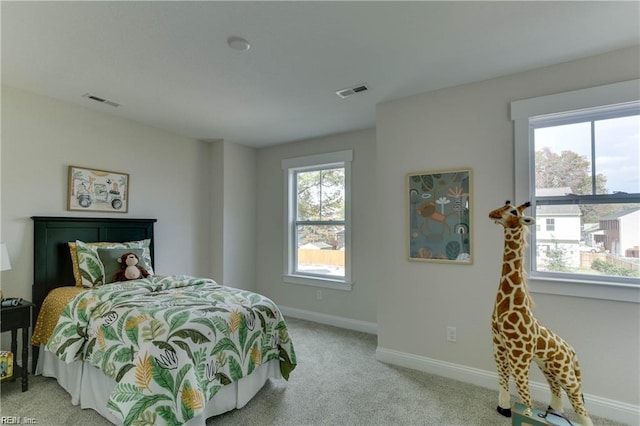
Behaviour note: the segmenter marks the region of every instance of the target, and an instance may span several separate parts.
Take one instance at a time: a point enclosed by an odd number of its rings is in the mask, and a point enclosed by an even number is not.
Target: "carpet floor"
[[[375,360],[376,336],[332,327],[292,318],[287,318],[299,363],[289,380],[269,380],[264,387],[245,407],[208,419],[207,425],[355,425],[511,425],[511,420],[500,416],[495,410],[498,392],[425,373],[384,364]],[[71,404],[70,397],[57,383],[55,379],[38,376],[30,376],[29,392],[21,392],[19,381],[3,384],[0,402],[1,415],[33,419],[40,425],[62,426],[111,425],[93,410],[83,410]],[[592,418],[596,425],[616,426],[621,424],[599,418]],[[547,405],[540,403],[535,406],[542,410]],[[568,408],[569,419],[573,420],[572,411]]]

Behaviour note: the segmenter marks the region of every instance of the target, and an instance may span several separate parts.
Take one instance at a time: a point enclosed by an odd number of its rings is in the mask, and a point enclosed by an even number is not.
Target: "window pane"
[[[308,172],[300,172],[296,173],[297,197],[297,220],[320,220],[320,202],[321,198],[320,185],[320,179],[321,175],[320,171],[312,171]]]
[[[298,246],[296,271],[305,273],[336,276],[336,277],[345,277],[345,268],[344,236],[345,227],[341,225],[297,225]]]
[[[345,185],[345,177],[344,168],[339,168],[335,169],[322,170],[321,185],[322,202],[321,209],[321,214],[322,220],[344,220],[345,193],[344,189]]]
[[[536,267],[537,271],[561,272],[596,275],[635,277],[640,276],[639,248],[640,244],[640,205],[620,204],[593,204],[589,205],[554,205],[536,206],[536,220],[540,222],[554,220],[554,229],[544,228],[536,230]]]
[[[595,152],[596,174],[604,176],[604,184],[602,188],[598,184],[597,194],[606,193],[611,194],[615,192],[640,193],[640,115],[595,121],[595,133],[596,141]]]
[[[546,221],[546,230],[549,231],[554,231],[555,229],[555,219],[551,218],[552,219],[547,218]]]
[[[337,220],[344,220],[345,192],[345,179],[344,168],[336,168],[334,169],[328,169],[304,172],[298,172],[296,175],[297,191],[297,220],[302,221]]]
[[[588,122],[534,129],[535,161],[535,187],[537,196],[563,195],[567,193],[580,194],[592,194],[591,169],[591,124]],[[548,191],[549,188],[562,188],[554,191]]]

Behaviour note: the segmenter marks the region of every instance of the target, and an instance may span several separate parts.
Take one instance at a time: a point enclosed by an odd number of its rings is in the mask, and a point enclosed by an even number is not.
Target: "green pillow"
[[[104,268],[97,254],[97,251],[80,241],[76,241],[76,246],[78,265],[83,287],[90,288],[104,284]]]
[[[82,286],[88,288],[101,285],[105,283],[105,274],[104,267],[98,255],[97,248],[126,248],[131,249],[138,248],[142,249],[141,262],[145,264],[145,268],[152,276],[154,273],[151,266],[150,243],[150,239],[135,241],[121,243],[109,242],[86,243],[78,240],[75,242],[78,270]]]
[[[138,265],[149,271],[149,267],[146,263],[143,257],[143,248],[98,248],[97,251],[104,268],[104,284],[106,284],[114,282],[114,276],[121,267],[122,265],[117,261],[121,256],[127,253],[134,253],[139,257],[139,261]]]

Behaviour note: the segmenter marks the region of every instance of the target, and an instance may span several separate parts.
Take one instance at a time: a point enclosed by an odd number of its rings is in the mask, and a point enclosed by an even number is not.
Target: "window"
[[[531,232],[529,240],[530,250],[527,261],[532,291],[640,302],[640,261],[637,248],[640,244],[640,83],[636,80],[578,91],[512,102],[512,118],[515,122],[516,150],[516,197],[518,202],[532,201],[530,214],[536,218],[537,225]]]
[[[552,218],[548,219],[550,218],[546,219],[546,230],[549,231],[554,231],[555,229],[555,219]]]
[[[285,173],[286,200],[285,249],[285,265],[284,278],[285,282],[348,290],[351,290],[350,263],[350,186],[352,150],[282,160],[282,166]]]

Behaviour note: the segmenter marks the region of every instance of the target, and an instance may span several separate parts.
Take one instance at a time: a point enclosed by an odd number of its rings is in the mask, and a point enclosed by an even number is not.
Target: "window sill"
[[[568,296],[636,303],[640,304],[640,286],[605,282],[573,280],[531,276],[527,282],[532,293],[560,295]]]
[[[338,280],[333,280],[325,278],[305,276],[301,275],[294,275],[286,274],[282,276],[285,283],[304,285],[325,288],[341,290],[346,291],[351,291],[352,287],[352,283]]]

